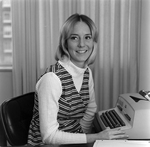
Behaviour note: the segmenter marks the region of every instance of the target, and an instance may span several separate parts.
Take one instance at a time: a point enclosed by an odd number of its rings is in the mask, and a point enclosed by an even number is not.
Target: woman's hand
[[[87,143],[89,143],[93,142],[97,140],[119,140],[120,139],[121,140],[129,138],[128,137],[127,133],[126,135],[124,131],[122,131],[119,129],[115,130],[107,129],[103,131],[95,134],[86,134],[87,139]]]
[[[103,131],[98,133],[99,138],[102,140],[106,140],[121,139],[127,139],[128,137],[127,133],[126,135],[125,132],[119,129],[115,130],[107,129]]]

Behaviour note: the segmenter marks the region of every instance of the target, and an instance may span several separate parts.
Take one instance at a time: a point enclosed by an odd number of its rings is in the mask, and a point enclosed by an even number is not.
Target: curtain
[[[95,64],[94,65],[94,72],[95,88],[97,101],[99,109],[107,109],[115,106],[119,95],[123,93],[132,93],[137,92],[138,86],[138,79],[139,73],[138,69],[139,65],[139,54],[140,44],[139,46],[140,38],[140,6],[141,2],[134,0],[100,0],[99,3],[99,9],[98,7],[99,14],[98,21],[99,35],[100,33],[99,41],[99,45],[98,56]]]
[[[98,106],[98,110],[107,109],[115,106],[119,95],[123,93],[131,93],[137,92],[139,83],[138,84],[139,71],[140,31],[141,9],[141,0],[12,0],[12,10],[13,32],[13,80],[14,96],[22,94],[34,90],[36,82],[40,76],[49,65],[55,63],[54,55],[58,45],[59,31],[63,23],[71,14],[78,13],[84,14],[90,17],[95,23],[99,31],[99,37],[97,57],[95,63],[91,67],[93,75],[95,86],[96,101]]]
[[[37,80],[40,67],[39,62],[40,64],[39,51],[39,23],[38,18],[39,20],[38,7],[38,2],[35,0],[12,0],[12,18],[13,46],[13,72],[12,70],[13,76],[13,95],[16,96],[29,92],[34,91],[35,87],[35,84]]]

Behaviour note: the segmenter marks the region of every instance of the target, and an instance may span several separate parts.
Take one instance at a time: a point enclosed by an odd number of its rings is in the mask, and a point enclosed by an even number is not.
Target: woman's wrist
[[[91,143],[97,141],[95,140],[99,140],[99,136],[96,132],[95,134],[86,134],[87,143]]]

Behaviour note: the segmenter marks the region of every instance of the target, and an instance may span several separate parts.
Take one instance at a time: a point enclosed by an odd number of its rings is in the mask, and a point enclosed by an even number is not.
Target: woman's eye
[[[77,40],[80,39],[76,36],[71,36],[70,39],[73,40]]]
[[[88,40],[92,38],[92,36],[86,36],[85,39]]]

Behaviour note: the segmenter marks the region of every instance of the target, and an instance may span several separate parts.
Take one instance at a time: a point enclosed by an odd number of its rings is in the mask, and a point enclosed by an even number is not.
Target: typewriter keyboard
[[[125,124],[121,118],[120,117],[115,110],[108,110],[110,111],[103,112],[100,116],[100,117],[102,121],[105,125],[106,127],[110,127],[112,129],[123,126],[125,126]]]

